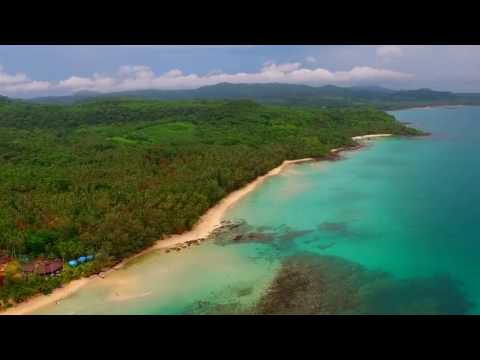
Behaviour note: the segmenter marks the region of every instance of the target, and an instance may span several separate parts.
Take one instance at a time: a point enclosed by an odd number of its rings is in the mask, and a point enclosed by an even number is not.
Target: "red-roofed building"
[[[56,259],[54,260],[37,260],[26,265],[22,267],[23,272],[27,274],[33,274],[40,275],[44,276],[53,274],[62,271],[64,265],[62,259]]]

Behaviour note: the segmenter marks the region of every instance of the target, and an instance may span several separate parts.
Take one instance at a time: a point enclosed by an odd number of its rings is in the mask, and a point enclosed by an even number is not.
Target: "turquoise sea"
[[[427,138],[385,138],[369,141],[368,146],[358,151],[343,153],[344,160],[294,165],[278,176],[272,177],[228,211],[225,218],[239,225],[201,244],[178,252],[156,251],[137,259],[128,266],[103,279],[97,279],[61,302],[38,310],[37,314],[206,314],[214,313],[321,314],[480,314],[480,239],[478,235],[480,216],[480,168],[478,158],[480,151],[480,107],[443,107],[396,111],[391,113],[399,120],[433,134]]]

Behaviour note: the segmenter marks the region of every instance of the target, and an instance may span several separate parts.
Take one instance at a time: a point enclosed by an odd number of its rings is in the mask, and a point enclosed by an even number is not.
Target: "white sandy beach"
[[[122,267],[133,259],[143,255],[152,250],[170,248],[186,242],[206,237],[217,228],[221,226],[222,219],[226,211],[233,205],[248,194],[254,190],[268,178],[279,174],[293,164],[312,161],[316,159],[309,158],[294,160],[286,160],[279,166],[273,169],[266,174],[259,177],[244,187],[231,193],[204,214],[192,230],[179,235],[173,235],[159,241],[151,247],[123,261],[103,275],[107,277],[109,273]],[[40,294],[1,313],[0,315],[20,315],[29,314],[51,303],[59,301],[74,293],[91,281],[102,281],[98,275],[73,281],[61,288],[56,289],[50,295],[44,295]],[[352,137],[353,140],[358,141],[390,136],[393,134],[374,134]],[[342,151],[345,149],[332,149],[331,152],[337,152]]]
[[[388,137],[393,135],[391,134],[372,134],[370,135],[357,136],[351,138],[355,141],[358,141],[372,139],[382,137]]]

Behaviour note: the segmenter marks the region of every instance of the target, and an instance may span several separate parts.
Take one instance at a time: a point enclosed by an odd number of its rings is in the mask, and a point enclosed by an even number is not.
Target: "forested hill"
[[[65,106],[37,104],[22,102],[0,102],[0,250],[21,262],[40,256],[61,258],[66,261],[84,254],[95,253],[96,260],[75,270],[67,271],[59,278],[21,278],[12,269],[8,274],[6,286],[0,288],[0,307],[11,299],[22,300],[39,291],[45,292],[75,277],[87,275],[145,248],[164,236],[183,232],[191,228],[203,213],[230,192],[241,187],[288,159],[325,156],[331,148],[352,144],[351,136],[373,133],[418,134],[415,130],[406,127],[384,112],[370,108],[348,109],[304,109],[262,105],[249,101],[186,101],[168,102],[137,100],[108,100]]]
[[[49,97],[33,99],[34,102],[49,104],[69,104],[88,101],[101,98],[129,98],[159,100],[187,100],[202,99],[206,100],[243,99],[252,100],[267,104],[311,106],[318,107],[359,106],[369,105],[384,109],[390,109],[419,106],[450,105],[480,105],[480,94],[464,94],[440,91],[434,91],[429,89],[407,90],[393,90],[375,86],[340,87],[330,85],[319,87],[314,87],[303,85],[281,84],[240,84],[222,83],[217,85],[207,86],[192,90],[144,90],[121,92],[104,94],[92,92],[83,92],[70,96]]]

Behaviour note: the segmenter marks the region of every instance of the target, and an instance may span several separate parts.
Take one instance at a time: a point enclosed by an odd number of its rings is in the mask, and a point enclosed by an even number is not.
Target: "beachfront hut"
[[[26,275],[33,274],[45,276],[57,273],[63,270],[64,265],[62,259],[56,259],[52,260],[38,260],[28,263],[21,268]]]

